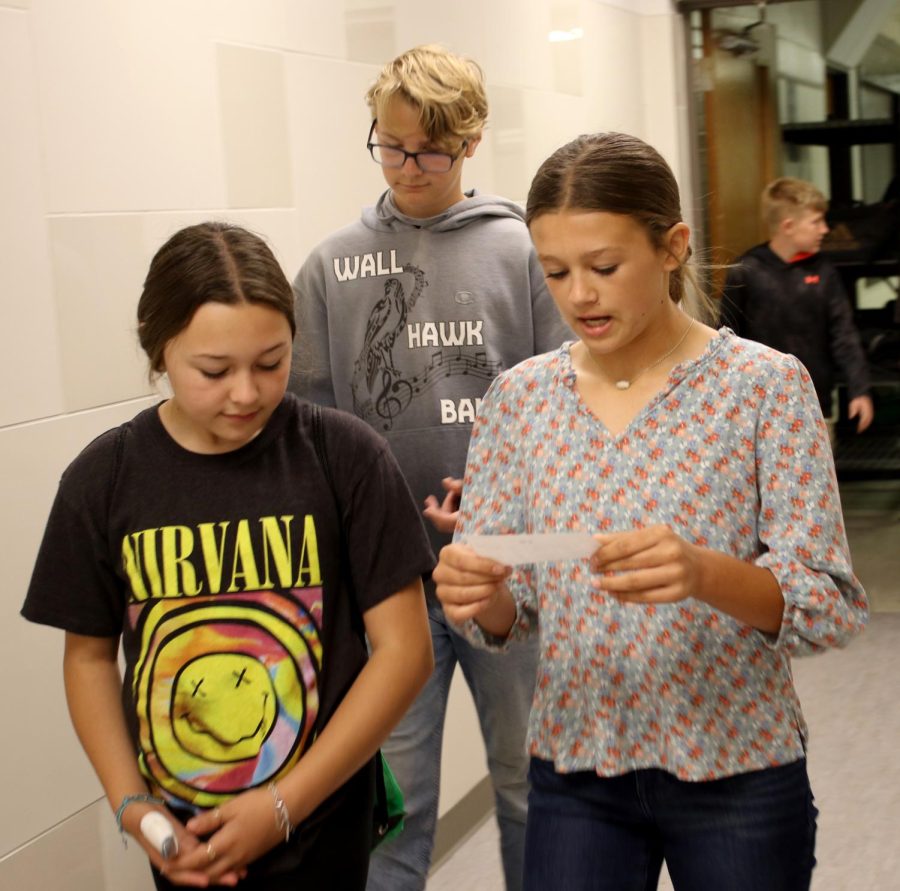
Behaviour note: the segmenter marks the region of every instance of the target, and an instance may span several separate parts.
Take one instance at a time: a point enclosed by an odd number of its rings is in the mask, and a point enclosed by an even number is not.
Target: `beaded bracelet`
[[[115,814],[115,819],[117,827],[122,839],[123,846],[127,848],[127,840],[125,831],[123,827],[122,820],[125,809],[131,804],[141,802],[150,803],[163,806],[165,802],[159,797],[143,793],[132,795],[128,795],[124,797]]]
[[[285,842],[289,841],[291,833],[294,829],[290,819],[289,811],[274,782],[268,783],[268,788],[272,795],[274,800],[275,818],[277,829],[285,831]]]

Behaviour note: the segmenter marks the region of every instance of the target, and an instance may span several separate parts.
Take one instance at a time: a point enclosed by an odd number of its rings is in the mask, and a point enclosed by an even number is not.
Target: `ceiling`
[[[888,18],[862,58],[859,68],[860,74],[863,80],[889,90],[895,93],[900,93],[900,2],[898,2],[889,18]]]

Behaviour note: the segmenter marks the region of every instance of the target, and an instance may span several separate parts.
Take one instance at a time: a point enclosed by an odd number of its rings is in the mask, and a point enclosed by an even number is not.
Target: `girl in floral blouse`
[[[806,769],[807,730],[792,681],[790,658],[845,644],[867,621],[866,597],[851,567],[827,433],[809,376],[797,359],[700,323],[682,309],[689,238],[673,174],[658,152],[635,137],[612,133],[579,137],[553,154],[539,169],[528,195],[527,220],[552,295],[579,340],[522,363],[497,378],[483,402],[470,446],[461,514],[454,544],[443,549],[434,577],[446,614],[471,640],[492,648],[540,632],[540,661],[529,729],[531,778],[525,864],[527,889],[645,891],[655,888],[664,859],[677,891],[794,891],[810,887],[817,817]],[[594,532],[598,549],[589,560],[502,566],[465,545],[468,533]]]

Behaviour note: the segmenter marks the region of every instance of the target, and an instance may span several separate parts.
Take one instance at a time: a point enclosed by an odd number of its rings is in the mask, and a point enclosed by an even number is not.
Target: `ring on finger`
[[[215,861],[217,854],[212,844],[208,843],[206,847],[206,853],[209,862]]]

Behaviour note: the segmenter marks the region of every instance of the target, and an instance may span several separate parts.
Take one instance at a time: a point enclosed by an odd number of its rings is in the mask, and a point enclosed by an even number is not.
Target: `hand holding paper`
[[[464,542],[478,554],[495,560],[509,566],[538,562],[575,560],[588,558],[597,551],[600,546],[591,533],[583,532],[574,533],[549,533],[486,535],[475,534],[464,537]]]

